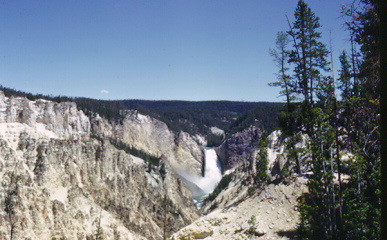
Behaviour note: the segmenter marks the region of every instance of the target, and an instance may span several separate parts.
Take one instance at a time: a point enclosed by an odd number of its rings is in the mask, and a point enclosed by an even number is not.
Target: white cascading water
[[[203,200],[211,193],[212,193],[215,188],[221,179],[222,178],[221,167],[220,161],[218,159],[215,150],[211,148],[204,148],[205,161],[204,172],[204,177],[197,176],[193,176],[189,174],[183,170],[175,169],[175,170],[184,182],[185,182],[186,186],[192,190],[194,194],[193,198],[196,204],[199,209]]]
[[[204,198],[205,198],[211,193],[212,193],[215,188],[221,179],[222,178],[221,167],[220,161],[218,159],[215,150],[211,148],[205,148],[205,160],[204,177],[198,178],[194,182],[203,192],[204,193],[194,198],[199,209],[201,206],[201,204]]]
[[[210,148],[206,148],[205,151],[205,166],[204,177],[200,179],[200,183],[199,187],[206,193],[208,194],[212,192],[221,179],[222,177],[220,161],[218,159],[215,150]]]

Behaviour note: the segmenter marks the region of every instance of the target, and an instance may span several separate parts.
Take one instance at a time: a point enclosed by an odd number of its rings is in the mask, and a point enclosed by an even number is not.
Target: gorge
[[[201,214],[208,214],[217,210],[249,199],[247,183],[254,174],[254,167],[256,160],[257,144],[262,134],[259,128],[252,126],[228,136],[219,147],[209,148],[202,145],[205,137],[199,133],[193,135],[183,131],[171,131],[165,123],[157,119],[141,113],[137,110],[122,109],[120,121],[111,121],[95,113],[87,115],[73,102],[56,102],[42,99],[30,100],[24,97],[6,96],[0,91],[0,176],[1,180],[0,239],[95,239],[97,235],[107,239],[162,239],[169,236],[175,239],[187,239],[177,231],[191,223],[208,219]],[[203,199],[208,196],[222,179],[222,170],[232,180],[225,189],[220,191],[218,196],[202,205]],[[275,165],[275,158],[270,166]]]

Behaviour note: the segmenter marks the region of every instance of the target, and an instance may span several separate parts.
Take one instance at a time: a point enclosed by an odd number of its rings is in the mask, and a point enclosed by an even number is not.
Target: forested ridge
[[[156,118],[166,123],[170,129],[176,132],[183,131],[187,132],[193,135],[200,134],[208,139],[210,146],[219,145],[225,136],[218,136],[211,133],[210,128],[215,126],[225,131],[226,135],[229,135],[252,125],[271,131],[278,126],[278,113],[283,107],[284,103],[266,102],[249,102],[227,101],[178,101],[132,100],[101,100],[88,98],[59,96],[36,94],[11,89],[0,85],[0,88],[7,97],[16,96],[25,97],[31,100],[44,99],[59,102],[73,101],[77,103],[78,108],[85,112],[86,115],[91,116],[96,113],[112,122],[118,122],[123,119],[122,110],[129,109],[136,110],[143,114]]]
[[[332,41],[328,46],[322,42],[319,19],[305,1],[299,0],[294,13],[294,22],[288,21],[289,29],[278,33],[274,49],[269,50],[278,68],[277,81],[270,84],[281,88],[280,94],[286,98],[286,109],[280,113],[280,127],[288,143],[287,157],[297,165],[297,173],[308,177],[308,191],[299,200],[299,210],[301,218],[297,233],[299,239],[380,239],[381,230],[380,163],[380,47],[380,18],[379,1],[369,0],[359,0],[342,8],[343,23],[348,33],[350,52],[342,51],[339,57],[340,62],[339,75],[336,79],[333,73]],[[294,153],[301,153],[310,156],[307,164],[308,174],[301,171],[299,156]],[[297,149],[296,144],[301,134],[308,136],[308,143],[306,149]],[[349,152],[347,161],[342,158],[343,152]]]

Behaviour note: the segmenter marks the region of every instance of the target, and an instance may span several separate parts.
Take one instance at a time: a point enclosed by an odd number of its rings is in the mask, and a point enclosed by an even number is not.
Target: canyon
[[[257,145],[263,133],[259,128],[252,126],[229,136],[219,147],[205,148],[205,136],[198,134],[193,135],[183,131],[171,131],[164,122],[135,110],[122,110],[119,114],[123,117],[118,121],[112,121],[95,113],[87,115],[73,102],[56,102],[40,99],[32,101],[24,97],[6,97],[0,90],[0,176],[1,182],[0,239],[184,239],[192,239],[208,237],[208,239],[244,239],[248,236],[249,222],[253,215],[257,222],[256,231],[271,239],[282,239],[294,230],[298,220],[296,212],[297,198],[305,189],[305,180],[294,176],[285,183],[265,185],[252,190],[250,184],[256,171],[255,167],[258,153]],[[285,166],[284,150],[278,141],[278,131],[269,135],[269,162],[266,170],[272,181],[279,176],[273,169]],[[212,192],[222,177],[233,174],[231,182],[214,200],[202,203],[203,199]],[[199,204],[195,201],[194,197],[200,197]],[[216,127],[211,127],[222,134]]]
[[[0,91],[0,172],[1,184],[0,239],[25,239],[94,239],[98,234],[107,239],[162,239],[163,235],[176,231],[199,217],[197,209],[191,198],[191,194],[172,169],[183,168],[194,174],[201,174],[202,148],[185,133],[174,134],[161,122],[135,112],[127,112],[122,124],[112,124],[97,115],[90,119],[72,102],[57,103],[44,100],[31,101],[21,97],[6,97]],[[116,148],[108,139],[115,137],[127,145],[144,151],[161,159],[159,165],[151,165],[143,159]]]

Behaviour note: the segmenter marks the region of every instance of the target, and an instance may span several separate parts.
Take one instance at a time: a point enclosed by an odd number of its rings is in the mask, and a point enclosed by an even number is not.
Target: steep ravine
[[[197,210],[191,198],[191,194],[173,171],[176,166],[188,166],[194,174],[201,171],[202,150],[187,134],[181,133],[177,136],[170,132],[162,122],[134,113],[128,112],[122,124],[114,126],[102,118],[89,120],[82,112],[77,110],[76,104],[68,102],[58,103],[42,100],[30,101],[24,98],[7,98],[0,91],[0,174],[1,184],[0,199],[1,203],[0,214],[0,239],[28,239],[95,239],[97,235],[109,239],[162,239],[164,234],[169,235],[198,218]],[[149,171],[144,160],[117,149],[106,140],[100,140],[90,137],[91,129],[98,133],[103,133],[105,137],[117,137],[126,143],[158,156],[162,157],[165,168],[165,175],[160,171],[160,167]]]
[[[285,154],[285,147],[279,140],[280,131],[273,131],[268,137],[268,146],[263,150],[268,152],[268,163],[266,171],[269,178],[269,183],[259,184],[254,183],[254,177],[257,173],[256,162],[259,161],[257,145],[255,147],[251,140],[255,140],[254,128],[250,128],[234,135],[234,139],[230,139],[228,145],[223,145],[224,150],[229,151],[229,156],[233,154],[238,161],[233,162],[233,167],[226,171],[221,183],[223,187],[211,200],[206,202],[201,209],[203,215],[193,223],[185,227],[172,235],[172,240],[191,239],[205,239],[212,240],[235,239],[294,239],[299,218],[299,214],[297,210],[298,199],[307,189],[306,185],[307,179],[297,175],[285,177],[278,176],[285,165],[293,165],[287,162]],[[241,156],[238,150],[244,146],[250,151]]]
[[[197,238],[218,239],[250,239],[259,237],[249,235],[250,221],[254,215],[256,231],[263,236],[258,239],[288,239],[293,233],[298,220],[296,208],[297,198],[305,189],[305,178],[290,177],[284,182],[262,186],[251,193],[251,186],[256,169],[257,144],[262,134],[259,128],[251,127],[233,135],[216,149],[224,168],[226,175],[232,173],[232,180],[214,200],[206,203],[199,212],[192,199],[193,194],[178,174],[182,172],[203,180],[202,174],[204,154],[203,149],[192,136],[184,132],[177,133],[170,131],[165,123],[132,110],[123,111],[121,121],[111,122],[96,114],[89,118],[71,102],[56,103],[44,100],[31,101],[20,97],[6,97],[0,92],[0,239],[95,239],[99,237],[106,239],[162,239],[175,233],[171,239],[193,239]],[[270,135],[268,151],[269,160],[267,172],[272,180],[278,177],[278,168],[285,166],[284,150],[278,141],[278,131]],[[161,159],[159,163],[150,167],[149,162],[117,148],[115,141]],[[200,217],[200,213],[208,214]]]

